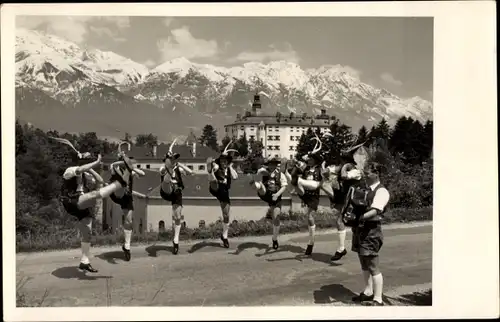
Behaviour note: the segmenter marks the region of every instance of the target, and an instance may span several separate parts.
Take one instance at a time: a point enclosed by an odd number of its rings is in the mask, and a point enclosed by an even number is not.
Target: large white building
[[[298,115],[291,113],[288,115],[284,115],[278,112],[274,115],[267,115],[260,112],[261,106],[259,95],[255,95],[251,111],[247,111],[243,116],[238,114],[234,122],[225,126],[225,132],[227,136],[235,138],[241,138],[245,133],[248,140],[252,139],[260,141],[264,145],[263,154],[264,157],[292,158],[296,153],[296,149],[301,135],[309,129],[315,130],[319,127],[322,132],[329,128],[332,123],[334,118],[326,114],[326,110],[321,110],[321,114],[316,116],[311,116],[306,114]]]

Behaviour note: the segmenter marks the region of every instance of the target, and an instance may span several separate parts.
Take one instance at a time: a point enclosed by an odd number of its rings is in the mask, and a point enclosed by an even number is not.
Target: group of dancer
[[[298,194],[306,210],[310,238],[304,255],[312,255],[315,238],[315,223],[314,218],[319,206],[321,190],[327,195],[334,213],[338,239],[338,246],[330,261],[338,261],[347,254],[345,243],[347,230],[346,225],[352,227],[353,235],[352,250],[358,253],[366,287],[364,291],[353,300],[381,305],[381,275],[378,269],[378,253],[383,241],[380,225],[380,218],[389,200],[389,193],[378,181],[379,169],[375,163],[368,164],[366,151],[361,144],[343,152],[340,160],[328,165],[323,158],[322,141],[317,135],[312,139],[317,141],[314,149],[300,159],[292,160],[268,159],[252,178],[250,184],[262,201],[268,204],[273,223],[272,248],[279,249],[278,241],[283,194],[287,189]],[[81,153],[74,148],[69,141],[62,139],[55,139],[71,146],[76,153],[73,166],[66,169],[63,176],[62,202],[67,212],[78,218],[82,252],[79,268],[91,272],[98,272],[91,265],[89,259],[91,227],[94,216],[92,209],[97,200],[108,197],[122,208],[124,217],[123,231],[125,241],[122,247],[127,262],[131,259],[130,247],[134,206],[134,196],[145,196],[133,190],[133,178],[144,176],[144,172],[134,166],[135,161],[129,158],[119,147],[118,160],[110,165],[111,177],[107,184],[94,169],[102,163],[100,155],[92,163],[90,153]],[[232,140],[217,158],[207,158],[207,168],[210,193],[219,201],[222,213],[223,225],[221,240],[225,249],[230,247],[228,235],[229,230],[231,202],[230,194],[231,182],[238,179],[238,174],[234,167],[232,153],[238,152],[230,148]],[[173,254],[178,254],[183,204],[182,200],[183,176],[192,174],[192,170],[178,161],[181,156],[173,151],[175,139],[163,159],[163,165],[159,172],[161,186],[160,194],[163,199],[171,203],[174,235],[173,240]],[[363,181],[368,189],[355,189]],[[376,222],[373,227],[364,222]],[[368,227],[368,233],[363,232],[364,227]],[[322,137],[328,137],[329,133],[325,132]],[[354,213],[354,218],[348,217]],[[356,197],[361,193],[362,198]]]

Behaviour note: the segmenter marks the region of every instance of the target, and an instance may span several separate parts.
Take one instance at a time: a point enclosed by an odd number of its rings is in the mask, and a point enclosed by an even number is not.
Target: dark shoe
[[[342,252],[338,252],[338,251],[331,257],[331,261],[337,261],[339,260],[347,254],[347,250],[345,248]]]
[[[273,240],[272,243],[273,241],[273,249],[277,250],[279,248],[279,244],[277,240]]]
[[[221,236],[221,239],[225,248],[229,248],[229,243],[228,239],[223,238],[222,234]]]
[[[360,293],[359,295],[353,297],[352,300],[354,302],[359,303],[367,301],[373,301],[374,296],[373,295],[369,296],[365,295],[364,293]]]
[[[312,254],[313,246],[315,245],[308,245],[306,251],[305,250],[305,255],[310,255]]]
[[[131,259],[131,254],[130,250],[125,248],[125,245],[122,245],[122,249],[124,253],[125,257],[126,262],[127,261],[130,261]]]
[[[374,300],[370,300],[372,301],[367,301],[360,303],[364,306],[384,306],[384,303],[382,302],[378,302]]]
[[[93,268],[90,263],[88,264],[80,263],[79,268],[81,270],[87,271],[93,273],[97,273],[98,271],[98,270]]]
[[[174,241],[173,244],[173,251],[172,251],[174,255],[178,254],[179,250],[179,244],[176,244]]]

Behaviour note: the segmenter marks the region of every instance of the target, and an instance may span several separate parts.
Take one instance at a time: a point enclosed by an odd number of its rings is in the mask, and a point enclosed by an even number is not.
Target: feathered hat
[[[307,154],[303,156],[303,160],[306,161],[311,158],[315,159],[317,162],[321,162],[323,160],[323,156],[321,154],[321,150],[323,146],[323,143],[317,134],[318,133],[314,133],[314,137],[310,139],[313,140],[317,141],[312,151],[311,151]],[[333,137],[330,132],[326,132],[322,135],[325,137]]]
[[[169,149],[167,153],[166,153],[164,157],[163,162],[168,158],[175,160],[179,158],[180,156],[180,154],[178,153],[173,153],[173,147],[174,147],[176,143],[178,138],[176,137],[173,141],[169,147]]]
[[[229,149],[229,148],[233,142],[233,140],[230,140],[230,141],[226,146],[222,153],[221,154],[218,158],[220,161],[220,159],[224,159],[228,160],[229,163],[231,163],[233,158],[229,153],[229,152],[233,152],[237,153],[238,151],[234,149]]]
[[[90,159],[92,156],[90,152],[83,152],[83,153],[77,150],[72,143],[68,140],[63,138],[50,137],[48,138],[52,139],[57,142],[67,145],[73,149],[77,154],[78,159]]]
[[[281,160],[275,157],[270,157],[272,158],[269,158],[264,161],[264,165],[273,164],[277,164],[277,165],[281,163]]]
[[[342,155],[349,158],[350,159],[355,162],[356,166],[359,170],[363,170],[369,158],[369,155],[367,150],[364,146],[365,142],[360,143],[342,151]]]

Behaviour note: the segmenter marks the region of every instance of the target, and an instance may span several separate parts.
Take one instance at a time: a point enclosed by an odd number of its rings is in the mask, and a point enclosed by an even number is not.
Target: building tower
[[[262,106],[261,105],[260,98],[259,94],[255,94],[254,96],[254,100],[252,106],[252,115],[255,116],[257,115],[257,109],[261,110]]]

